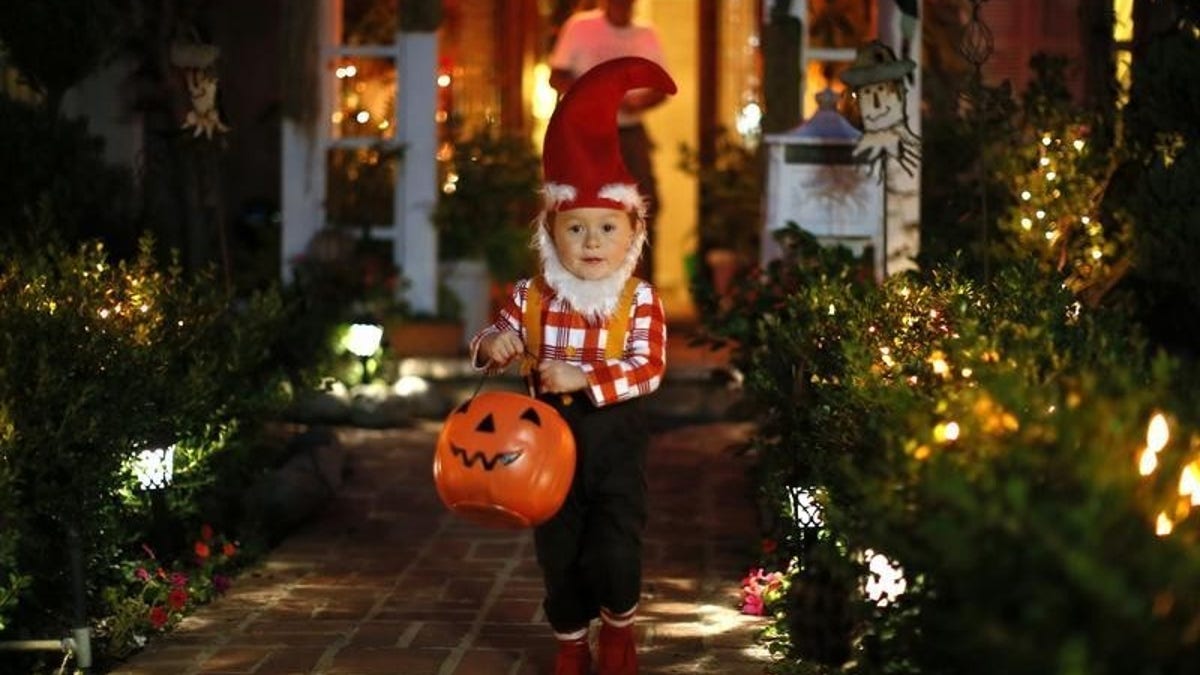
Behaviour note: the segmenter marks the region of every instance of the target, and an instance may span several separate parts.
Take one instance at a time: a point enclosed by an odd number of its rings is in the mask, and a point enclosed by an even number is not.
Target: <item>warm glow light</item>
[[[535,119],[548,121],[552,114],[557,102],[557,92],[551,87],[549,82],[551,70],[547,63],[539,63],[534,67],[533,92],[531,103],[531,111]]]
[[[1031,230],[1032,226],[1032,220],[1027,217],[1021,219],[1021,225],[1023,229],[1027,230]]]
[[[1020,195],[1023,200],[1027,201],[1031,199],[1032,198],[1032,194],[1027,190],[1023,191],[1022,191],[1021,195]]]
[[[1035,212],[1035,216],[1040,220],[1044,219],[1046,215],[1046,211],[1040,209]]]
[[[1147,432],[1147,448],[1153,452],[1156,453],[1162,450],[1169,440],[1169,431],[1166,419],[1162,413],[1157,413],[1151,418]]]
[[[1174,525],[1165,512],[1160,512],[1157,517],[1156,522],[1156,534],[1161,537],[1169,535],[1173,530]]]
[[[451,82],[451,76],[448,74],[440,74],[437,79],[437,85],[442,88],[446,88],[450,86]]]
[[[1133,38],[1133,10],[1134,0],[1113,0],[1112,5],[1113,29],[1113,38],[1115,42],[1130,42]]]
[[[370,119],[370,113],[365,110],[361,110],[356,114],[355,119],[358,123],[363,124],[367,123]]]
[[[1048,181],[1052,181],[1056,180],[1057,176],[1056,172],[1052,171],[1048,171],[1045,176]]]
[[[960,426],[954,421],[946,423],[940,423],[935,426],[933,433],[935,441],[942,443],[952,442],[958,439],[960,435]]]
[[[743,106],[738,112],[735,119],[735,127],[740,135],[745,139],[749,139],[756,138],[761,130],[761,123],[763,115],[762,109],[757,102],[751,101]]]
[[[836,310],[835,306],[831,303],[829,306],[828,311],[828,316],[832,316],[836,315]]]
[[[1157,455],[1148,448],[1143,448],[1139,456],[1138,465],[1139,474],[1143,476],[1148,476],[1154,472],[1157,467]]]
[[[1195,496],[1200,490],[1200,476],[1197,476],[1196,461],[1185,466],[1181,471],[1178,489],[1180,496]]]
[[[1085,146],[1085,141],[1081,139],[1078,139],[1073,142],[1073,147],[1078,151],[1082,151]]]

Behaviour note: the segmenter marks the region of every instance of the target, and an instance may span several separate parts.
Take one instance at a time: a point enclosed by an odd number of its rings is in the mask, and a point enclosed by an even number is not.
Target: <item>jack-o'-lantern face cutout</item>
[[[552,407],[528,396],[507,392],[486,392],[459,406],[447,417],[438,440],[434,461],[435,483],[442,501],[455,513],[489,526],[526,527],[540,524],[553,515],[561,505],[573,479],[575,464],[575,447],[573,435],[563,419]]]
[[[455,444],[455,438],[448,438],[452,453],[459,458],[467,469],[479,467],[486,471],[491,471],[498,466],[509,466],[516,462],[536,440],[535,436],[542,426],[541,418],[534,407],[530,406],[517,416],[517,427],[512,434],[506,436],[507,448],[495,446],[497,434],[495,412],[487,412],[475,427],[474,434],[479,442],[479,448],[466,448]],[[454,413],[460,415],[468,415],[472,401],[467,400]],[[489,447],[492,451],[491,456],[483,446]]]

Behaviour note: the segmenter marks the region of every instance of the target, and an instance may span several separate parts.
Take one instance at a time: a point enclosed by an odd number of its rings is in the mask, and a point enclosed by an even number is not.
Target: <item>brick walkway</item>
[[[436,424],[385,431],[340,429],[350,473],[337,497],[316,521],[289,537],[257,567],[242,574],[228,594],[189,617],[172,633],[157,639],[110,675],[185,675],[215,673],[357,675],[531,675],[549,672],[554,648],[540,608],[540,580],[529,534],[483,530],[452,517],[439,504],[429,471]],[[645,583],[638,627],[644,673],[703,673],[745,675],[762,673],[768,657],[753,639],[764,621],[737,613],[738,583],[750,558],[756,529],[746,492],[745,463],[728,451],[729,444],[747,437],[750,428],[740,424],[703,424],[664,431],[655,436],[650,461],[651,516],[647,536]]]

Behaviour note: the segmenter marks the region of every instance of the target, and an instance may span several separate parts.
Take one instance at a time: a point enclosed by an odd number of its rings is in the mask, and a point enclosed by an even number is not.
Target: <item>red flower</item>
[[[135,577],[143,582],[148,581],[151,577],[149,572],[143,567],[140,567],[135,570]]]
[[[237,549],[235,544],[231,542],[226,542],[223,546],[222,551],[225,557],[231,557],[236,554]]]
[[[768,555],[776,551],[778,544],[774,539],[770,538],[764,538],[761,544],[762,552]]]
[[[177,611],[182,610],[186,604],[188,597],[187,591],[183,588],[178,587],[171,590],[167,598],[167,602],[171,609]]]
[[[197,541],[194,545],[194,551],[197,557],[203,560],[208,558],[211,552],[209,547],[204,541]]]
[[[213,528],[208,524],[203,524],[201,528],[201,537],[202,541],[207,542],[211,541],[213,537]]]
[[[165,608],[161,606],[154,606],[149,613],[149,619],[154,629],[160,629],[164,627],[169,619],[168,614]]]
[[[183,588],[187,586],[188,578],[186,574],[179,572],[173,572],[170,576],[170,583],[173,588]]]

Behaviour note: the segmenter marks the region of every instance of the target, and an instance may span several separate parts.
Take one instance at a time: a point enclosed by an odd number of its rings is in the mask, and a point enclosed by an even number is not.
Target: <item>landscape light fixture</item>
[[[344,340],[344,344],[347,350],[359,358],[362,369],[362,383],[367,383],[369,379],[369,361],[379,350],[382,342],[383,334],[383,326],[373,319],[369,318],[361,318],[352,323]]]

